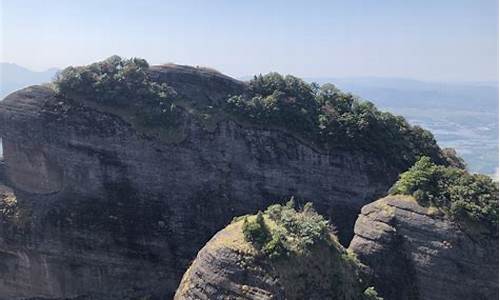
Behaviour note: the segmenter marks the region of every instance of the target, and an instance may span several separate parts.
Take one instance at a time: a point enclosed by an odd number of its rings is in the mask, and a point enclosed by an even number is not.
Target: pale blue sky
[[[445,81],[481,81],[498,79],[498,2],[494,0],[428,0],[410,1],[396,0],[290,1],[181,0],[177,1],[49,0],[1,0],[1,62],[12,62],[35,70],[88,63],[116,54],[126,57],[137,56],[145,58],[153,64],[168,62],[209,66],[234,76],[240,76],[276,71],[307,77],[348,77],[365,76],[398,77]]]

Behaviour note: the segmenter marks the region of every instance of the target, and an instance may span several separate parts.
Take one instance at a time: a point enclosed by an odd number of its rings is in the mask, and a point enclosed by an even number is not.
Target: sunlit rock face
[[[123,299],[149,296],[153,299],[172,296],[187,266],[207,240],[235,216],[257,211],[275,202],[286,201],[292,194],[300,201],[313,201],[318,211],[333,220],[344,243],[350,240],[355,217],[363,205],[385,193],[400,172],[389,162],[362,152],[345,150],[322,151],[282,130],[244,126],[232,120],[222,119],[210,126],[201,123],[187,107],[179,115],[175,134],[166,139],[160,139],[131,125],[120,113],[89,106],[85,101],[74,101],[58,97],[51,88],[43,86],[33,86],[12,94],[0,103],[0,135],[3,139],[5,166],[2,177],[11,186],[17,202],[2,219],[0,230],[0,299],[19,299],[27,297],[59,298],[89,295],[97,299]],[[151,68],[154,79],[172,86],[178,94],[191,103],[220,104],[230,95],[246,90],[246,84],[209,70],[171,65]]]
[[[483,236],[468,231],[442,214],[437,213],[435,209],[420,206],[413,198],[406,196],[391,196],[364,206],[355,226],[355,235],[349,247],[357,255],[361,262],[369,266],[373,275],[373,279],[379,293],[387,300],[411,299],[430,300],[462,299],[467,300],[498,298],[498,236]]]

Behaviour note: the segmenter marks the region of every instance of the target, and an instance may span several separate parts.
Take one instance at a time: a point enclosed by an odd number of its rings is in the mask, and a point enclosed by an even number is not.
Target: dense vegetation
[[[278,204],[268,207],[265,213],[259,212],[255,218],[251,218],[245,217],[243,225],[243,232],[245,239],[261,250],[272,258],[282,257],[292,252],[303,253],[307,252],[315,243],[321,240],[326,240],[329,232],[329,223],[312,208],[312,203],[308,203],[299,211],[295,211],[293,199],[285,205]],[[264,220],[264,215],[277,225],[270,228]]]
[[[419,156],[425,155],[431,157],[436,163],[447,164],[460,161],[453,152],[442,153],[439,148],[431,133],[418,126],[410,126],[403,117],[377,110],[371,102],[363,101],[350,94],[343,93],[332,84],[326,84],[320,87],[316,84],[309,84],[291,75],[283,76],[274,72],[266,75],[259,75],[249,82],[249,88],[246,94],[230,97],[228,101],[228,110],[232,113],[262,125],[271,126],[285,127],[302,136],[330,147],[344,147],[350,149],[360,149],[373,152],[386,158],[391,158],[405,167],[411,166]],[[445,156],[450,155],[450,160]]]
[[[149,66],[145,60],[137,58],[123,59],[117,56],[113,56],[103,61],[80,67],[69,67],[59,73],[54,83],[59,93],[67,98],[91,101],[99,105],[117,107],[133,113],[135,119],[140,125],[151,126],[170,126],[175,119],[175,106],[172,101],[174,94],[165,84],[160,84],[151,79],[147,71]]]
[[[427,157],[422,157],[419,161],[405,173],[401,174],[399,181],[391,188],[391,194],[403,194],[415,196],[416,200],[425,205],[432,205],[441,209],[448,214],[454,219],[460,221],[471,221],[475,223],[484,225],[493,232],[498,232],[498,183],[494,182],[490,177],[478,174],[471,174],[459,168],[439,166],[435,164]]]

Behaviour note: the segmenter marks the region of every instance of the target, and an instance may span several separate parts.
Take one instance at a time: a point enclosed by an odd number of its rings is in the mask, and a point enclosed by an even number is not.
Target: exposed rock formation
[[[350,257],[342,246],[335,241],[333,236],[313,244],[307,253],[293,253],[277,258],[271,258],[246,240],[243,233],[244,219],[234,222],[216,234],[198,254],[191,266],[185,274],[175,296],[174,300],[245,299],[249,300],[284,299],[346,299],[364,299],[363,294],[364,289],[355,260]],[[280,225],[270,224],[271,220],[266,218],[266,223],[272,228]]]
[[[435,209],[422,207],[413,198],[406,196],[391,196],[367,205],[363,208],[355,227],[355,236],[349,247],[361,261],[369,266],[374,277],[374,282],[380,294],[387,300],[412,299],[438,300],[461,299],[466,300],[489,299],[498,299],[498,237],[485,237],[478,233],[473,234],[463,230],[456,223],[449,220]]]
[[[160,82],[165,82],[189,103],[179,115],[179,124],[174,138],[161,140],[132,126],[119,110],[111,111],[82,102],[59,98],[49,87],[35,86],[13,93],[0,103],[0,135],[3,139],[6,167],[5,174],[17,197],[17,220],[4,216],[0,228],[1,283],[0,298],[15,299],[26,297],[75,297],[81,295],[93,295],[98,299],[120,299],[149,296],[153,298],[172,296],[189,262],[210,237],[237,215],[253,212],[294,194],[298,199],[313,200],[319,212],[334,219],[344,242],[349,240],[355,218],[360,207],[383,194],[400,172],[388,162],[360,151],[334,150],[327,154],[282,130],[248,127],[224,118],[208,127],[192,115],[197,103],[218,103],[231,94],[240,92],[246,88],[245,84],[210,70],[175,66],[164,66],[151,68],[152,75]]]

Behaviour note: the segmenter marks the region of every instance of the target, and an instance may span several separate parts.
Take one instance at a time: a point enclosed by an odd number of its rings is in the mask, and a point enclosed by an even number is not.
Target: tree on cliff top
[[[312,206],[312,203],[307,203],[301,210],[297,211],[293,206],[291,201],[286,205],[270,205],[264,213],[260,212],[254,217],[245,217],[243,223],[242,228],[245,239],[260,250],[272,257],[280,257],[292,252],[305,253],[320,240],[327,240],[329,232],[329,222],[316,212]],[[272,222],[273,226],[267,226],[264,216],[267,218],[268,222]]]
[[[103,106],[125,108],[134,113],[135,117],[142,125],[155,126],[170,125],[176,116],[172,112],[172,100],[175,93],[164,84],[160,84],[151,79],[148,73],[149,65],[146,60],[138,58],[124,59],[115,55],[103,61],[86,66],[74,67],[68,67],[58,74],[54,83],[57,91],[61,95],[70,99],[90,101]]]
[[[402,194],[414,196],[417,201],[424,205],[432,205],[442,210],[454,219],[458,221],[471,221],[474,223],[485,225],[491,232],[496,233],[498,230],[498,183],[494,182],[490,177],[478,174],[469,174],[468,172],[458,168],[440,166],[435,164],[427,157],[422,157],[416,164],[407,171],[400,175],[400,179],[396,183],[391,189],[390,194]]]

